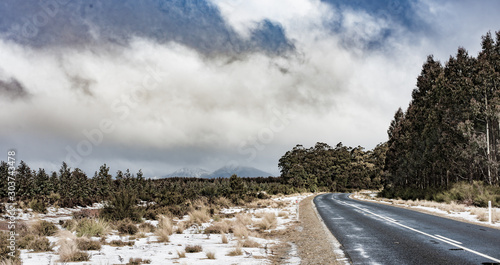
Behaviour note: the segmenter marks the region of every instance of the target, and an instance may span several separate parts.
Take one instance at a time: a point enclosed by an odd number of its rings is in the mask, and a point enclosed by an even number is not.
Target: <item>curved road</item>
[[[500,264],[500,230],[480,226],[448,219],[387,205],[350,199],[348,194],[324,194],[316,197],[314,202],[319,213],[329,229],[342,245],[347,255],[354,264],[485,264]]]

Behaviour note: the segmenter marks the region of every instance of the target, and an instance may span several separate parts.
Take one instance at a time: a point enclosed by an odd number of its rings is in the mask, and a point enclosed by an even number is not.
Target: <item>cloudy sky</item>
[[[4,0],[0,4],[0,149],[7,155],[7,150],[17,149],[17,159],[26,161],[33,169],[57,170],[64,161],[91,174],[106,162],[112,171],[129,169],[133,172],[142,169],[146,176],[161,176],[183,167],[199,167],[211,170],[227,165],[253,166],[278,176],[278,158],[298,143],[311,147],[315,142],[372,148],[388,139],[386,131],[398,107],[406,108],[423,63],[430,54],[444,63],[462,45],[474,56],[479,52],[482,34],[500,30],[500,1],[360,0],[147,0],[143,1],[127,0]]]

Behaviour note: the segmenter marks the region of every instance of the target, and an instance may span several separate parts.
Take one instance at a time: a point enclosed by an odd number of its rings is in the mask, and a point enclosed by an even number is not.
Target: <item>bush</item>
[[[185,252],[188,253],[195,253],[200,252],[202,251],[202,247],[199,245],[187,245],[185,248]]]
[[[47,211],[45,203],[41,200],[33,199],[28,203],[28,207],[32,209],[35,213],[36,212],[44,214],[48,212]]]
[[[78,237],[86,236],[87,237],[93,237],[95,236],[100,237],[106,235],[109,231],[110,230],[109,223],[103,220],[99,219],[91,219],[85,218],[78,221],[75,229]]]
[[[14,253],[14,257],[8,254],[12,252],[9,248],[10,241],[9,240],[10,235],[9,234],[2,231],[0,231],[0,261],[12,262],[12,264],[21,264],[20,259],[20,252],[18,248],[16,248]]]
[[[120,221],[119,221],[117,225],[117,229],[120,234],[124,234],[135,235],[138,231],[139,230],[137,226],[129,219],[125,219]]]
[[[77,222],[73,219],[69,219],[64,221],[62,221],[64,222],[60,225],[64,228],[68,230],[72,231],[76,229]]]
[[[32,226],[32,228],[37,235],[42,236],[51,236],[55,234],[57,232],[58,228],[52,223],[44,220],[40,220]]]
[[[99,210],[93,209],[82,209],[82,210],[74,212],[73,213],[73,218],[77,220],[85,218],[98,218],[99,216]]]
[[[53,246],[52,245],[48,239],[49,238],[43,237],[36,237],[28,243],[27,248],[27,249],[31,249],[36,252],[43,252],[52,251]]]
[[[155,231],[156,227],[150,223],[145,222],[145,223],[140,224],[139,227],[139,231],[143,232],[144,233],[151,233]]]
[[[111,199],[100,212],[101,216],[106,219],[115,221],[124,219],[128,218],[135,222],[142,222],[142,214],[141,209],[136,205],[137,201],[135,196],[124,190],[122,190],[115,193],[111,198]]]
[[[450,203],[450,202],[454,201],[468,205],[472,206],[472,205],[480,207],[487,207],[488,201],[492,201],[494,207],[500,207],[500,187],[486,185],[483,182],[475,181],[473,183],[461,182],[454,184],[451,189],[436,194],[434,198],[437,201]]]
[[[77,248],[80,250],[86,251],[93,250],[100,250],[102,246],[100,242],[99,241],[95,241],[88,238],[83,237],[81,238],[77,238],[76,240]]]
[[[125,265],[134,265],[147,264],[151,264],[151,260],[147,259],[143,260],[142,258],[130,258],[128,263]]]
[[[116,240],[112,240],[109,244],[109,245],[117,247],[129,246],[133,246],[135,245],[135,241],[128,241]]]

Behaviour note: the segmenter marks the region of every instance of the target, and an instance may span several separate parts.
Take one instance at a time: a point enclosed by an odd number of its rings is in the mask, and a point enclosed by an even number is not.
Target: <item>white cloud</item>
[[[234,160],[244,165],[255,165],[276,174],[278,158],[299,142],[309,147],[319,140],[334,145],[339,142],[353,146],[362,145],[370,149],[386,139],[386,130],[397,108],[407,106],[418,74],[427,54],[447,49],[446,40],[434,40],[423,37],[419,43],[410,42],[416,37],[403,31],[400,26],[360,11],[347,10],[341,16],[328,5],[316,0],[272,1],[232,1],[216,0],[229,24],[244,36],[259,21],[266,18],[280,23],[295,42],[297,53],[281,57],[252,53],[236,56],[205,57],[193,50],[174,43],[160,44],[150,40],[134,38],[129,46],[107,45],[82,48],[29,48],[7,41],[0,41],[0,52],[3,57],[0,79],[15,78],[25,86],[31,96],[24,100],[1,102],[6,111],[0,112],[2,126],[0,146],[17,145],[37,166],[45,163],[51,167],[68,157],[68,145],[72,150],[85,149],[84,141],[90,142],[92,151],[85,155],[79,165],[90,171],[97,170],[99,164],[107,163],[117,169],[142,169],[150,175],[160,175],[185,166],[196,165],[212,169]],[[357,42],[377,40],[386,28],[394,29],[394,34],[385,40],[383,49],[370,50],[363,46],[346,46],[345,37]],[[342,34],[333,33],[327,22],[340,21],[342,16]],[[422,5],[422,15],[435,16]],[[49,158],[44,157],[47,149],[51,150]]]

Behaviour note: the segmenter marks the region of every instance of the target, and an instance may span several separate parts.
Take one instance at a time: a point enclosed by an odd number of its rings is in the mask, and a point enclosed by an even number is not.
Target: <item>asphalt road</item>
[[[392,206],[370,202],[359,201],[348,198],[348,194],[324,194],[316,197],[314,202],[320,215],[329,229],[342,245],[347,255],[354,264],[485,264],[500,264],[500,230],[485,227],[452,220]]]

